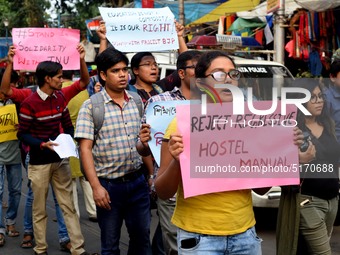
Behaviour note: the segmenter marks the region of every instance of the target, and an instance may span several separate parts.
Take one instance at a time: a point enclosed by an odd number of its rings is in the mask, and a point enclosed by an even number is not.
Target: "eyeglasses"
[[[188,69],[192,69],[196,68],[196,65],[191,65],[189,66],[185,66],[181,69],[185,69],[183,70]]]
[[[324,94],[321,93],[317,95],[312,95],[310,99],[310,102],[313,104],[317,103],[319,99],[320,102],[324,102],[325,101],[325,97]]]
[[[155,62],[153,63],[146,63],[138,65],[140,66],[146,66],[150,68],[152,67],[156,67],[156,69],[159,65],[159,64]]]
[[[236,69],[233,69],[228,72],[220,71],[216,71],[207,75],[206,77],[211,76],[216,81],[221,82],[225,82],[227,78],[228,75],[231,79],[236,81],[240,79],[241,75],[241,73],[240,71]]]

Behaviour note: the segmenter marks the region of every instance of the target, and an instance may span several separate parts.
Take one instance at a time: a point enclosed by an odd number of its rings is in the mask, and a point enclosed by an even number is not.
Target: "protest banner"
[[[146,110],[146,123],[150,124],[151,128],[150,130],[151,134],[151,139],[149,142],[149,146],[156,162],[159,167],[160,165],[160,152],[162,139],[166,129],[171,121],[176,115],[176,106],[179,105],[189,104],[191,101],[181,100],[176,100],[172,101],[161,101],[153,102],[149,104]]]
[[[296,124],[296,106],[287,105],[287,115],[280,115],[280,107],[272,114],[262,116],[251,113],[245,103],[245,114],[232,115],[232,103],[221,104],[209,104],[207,115],[201,115],[201,105],[181,105],[176,107],[178,123],[178,130],[183,136],[184,150],[180,158],[183,185],[185,198],[209,193],[283,185],[299,184],[299,172],[298,147],[293,144],[293,129]],[[256,108],[269,109],[272,102],[264,101],[253,103]]]
[[[77,46],[80,41],[80,31],[76,29],[60,28],[13,28],[12,32],[13,44],[16,48],[16,53],[14,57],[14,70],[26,70],[35,71],[38,64],[43,61],[53,61],[61,63],[64,70],[80,70],[79,52],[77,50]]]
[[[17,130],[16,126],[18,123],[18,118],[16,108],[14,104],[9,104],[11,105],[0,106],[0,142],[4,142],[13,140],[17,140]]]
[[[106,24],[107,31],[106,35],[111,44],[117,49],[123,52],[159,51],[179,49],[177,34],[174,22],[174,16],[168,7],[162,8],[114,8],[98,7],[101,15]]]

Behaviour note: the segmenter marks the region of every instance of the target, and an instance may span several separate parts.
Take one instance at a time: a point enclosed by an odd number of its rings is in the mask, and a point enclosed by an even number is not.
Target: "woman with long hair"
[[[312,79],[299,79],[294,82],[294,87],[298,87],[306,89],[312,94],[310,100],[303,105],[312,115],[305,115],[299,110],[297,117],[298,127],[304,132],[306,139],[306,147],[302,146],[299,151],[300,169],[300,185],[294,187],[284,188],[281,197],[278,220],[278,233],[282,238],[277,237],[278,246],[278,254],[331,254],[330,238],[338,207],[339,184],[338,171],[338,163],[340,156],[340,145],[337,141],[335,134],[335,129],[333,120],[329,116],[324,97],[323,89],[318,80]],[[306,154],[314,152],[314,158],[309,161],[304,160]],[[289,237],[292,240],[282,240]],[[289,231],[290,228],[291,232],[282,233],[284,231]],[[289,243],[289,250],[285,243]]]
[[[177,234],[178,254],[224,254],[228,251],[232,254],[238,254],[261,255],[261,239],[256,235],[254,214],[252,206],[251,190],[242,190],[214,193],[197,196],[184,199],[183,188],[181,177],[181,168],[179,160],[179,156],[183,151],[183,140],[181,135],[176,132],[177,126],[176,119],[169,126],[164,136],[161,148],[161,162],[155,185],[158,196],[163,199],[167,199],[172,197],[177,192],[176,206],[172,221],[178,228]],[[231,58],[225,53],[220,51],[212,51],[203,54],[196,65],[195,71],[195,75],[197,79],[197,86],[204,90],[207,84],[226,83],[238,86],[239,73],[236,69],[235,65]],[[232,101],[232,94],[227,90],[218,90],[220,97],[223,101]]]

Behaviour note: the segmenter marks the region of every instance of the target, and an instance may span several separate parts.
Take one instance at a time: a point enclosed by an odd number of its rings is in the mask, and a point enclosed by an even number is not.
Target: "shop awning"
[[[218,21],[218,20],[220,16],[224,16],[227,14],[235,13],[241,11],[245,11],[254,9],[260,2],[260,0],[229,0],[215,8],[215,9],[209,12],[205,15],[198,19],[190,23],[195,24],[197,24]]]
[[[225,16],[226,14],[233,13],[240,11],[252,10],[254,8],[260,3],[260,0],[198,0],[194,1],[192,0],[184,1],[184,7],[185,25],[195,24],[199,24],[213,22],[217,22],[220,16]],[[169,7],[172,12],[175,16],[178,21],[179,19],[179,6],[178,1],[174,1],[154,0],[154,8]],[[141,0],[135,0],[134,8],[142,8]]]
[[[304,8],[309,10],[312,11],[321,12],[326,10],[336,8],[334,7],[340,6],[340,0],[295,0],[295,2]]]

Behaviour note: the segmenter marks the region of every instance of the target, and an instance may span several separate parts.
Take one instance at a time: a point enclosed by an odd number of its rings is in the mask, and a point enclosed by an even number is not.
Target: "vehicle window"
[[[166,69],[166,72],[165,76],[167,76],[173,73],[175,71],[172,69]]]
[[[286,86],[290,83],[292,77],[289,71],[285,67],[279,66],[270,66],[248,65],[237,66],[237,68],[243,73],[239,82],[239,87],[243,89],[245,94],[249,87],[253,88],[253,98],[256,100],[273,100],[273,92],[272,88],[274,87],[278,88],[278,97],[280,97],[280,92],[281,87]]]

